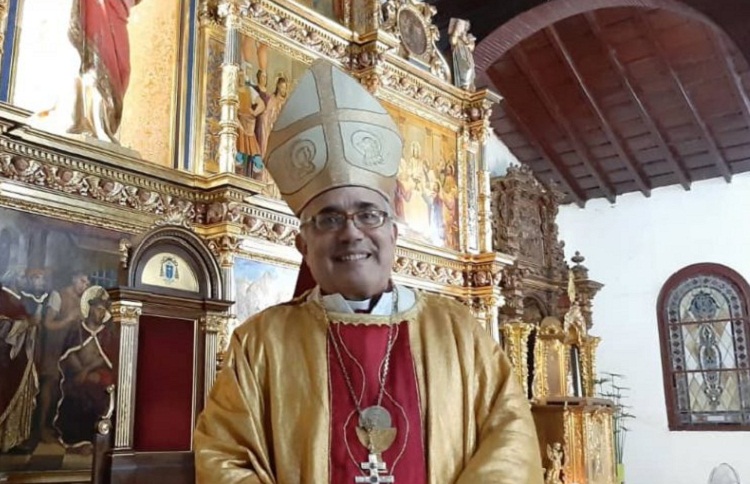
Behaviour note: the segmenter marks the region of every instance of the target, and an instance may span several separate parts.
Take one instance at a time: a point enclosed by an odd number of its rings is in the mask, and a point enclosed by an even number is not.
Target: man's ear
[[[394,220],[391,224],[392,228],[392,235],[394,243],[397,240],[398,236],[398,225]]]
[[[304,257],[306,256],[307,252],[307,246],[306,242],[300,231],[296,236],[295,239],[295,246],[298,251]]]

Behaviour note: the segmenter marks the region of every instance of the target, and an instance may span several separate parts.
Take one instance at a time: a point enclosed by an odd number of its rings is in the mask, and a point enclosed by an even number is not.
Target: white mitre
[[[268,153],[265,163],[281,194],[295,214],[299,215],[308,202],[321,193],[334,188],[348,186],[361,186],[380,192],[390,203],[396,184],[396,177],[402,153],[402,142],[397,125],[379,102],[354,79],[325,60],[315,62],[303,76],[281,111],[268,139]]]

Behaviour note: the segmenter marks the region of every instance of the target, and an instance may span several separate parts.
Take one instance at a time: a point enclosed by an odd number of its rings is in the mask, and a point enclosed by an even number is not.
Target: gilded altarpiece
[[[184,316],[193,321],[194,334],[182,328],[182,337],[194,343],[194,388],[201,392],[209,390],[233,327],[264,307],[285,299],[295,277],[300,258],[293,245],[299,225],[262,169],[265,131],[304,68],[315,59],[326,58],[356,77],[396,115],[409,142],[403,154],[414,184],[411,200],[420,201],[419,216],[403,214],[404,237],[400,240],[394,264],[394,280],[416,288],[455,297],[471,308],[488,331],[498,338],[498,312],[503,302],[502,279],[515,257],[492,249],[489,176],[481,158],[491,107],[498,97],[485,91],[467,91],[452,86],[449,65],[436,46],[437,30],[432,23],[434,8],[420,2],[374,2],[212,1],[166,3],[147,0],[132,3],[130,35],[133,68],[117,144],[52,132],[31,121],[36,110],[45,106],[0,106],[0,210],[4,210],[0,245],[13,249],[0,259],[4,285],[44,292],[61,287],[56,272],[68,274],[80,259],[89,284],[110,289],[113,301],[108,310],[120,336],[120,357],[107,358],[119,370],[112,394],[113,410],[98,429],[105,440],[111,434],[117,452],[138,454],[139,430],[137,378],[138,337],[153,331],[154,309],[164,310],[160,297],[123,287],[111,274],[128,269],[133,251],[153,233],[175,233],[210,252],[220,277],[220,299],[207,309],[193,304]],[[91,447],[59,450],[40,459],[34,450],[2,448],[0,471],[27,482],[82,482],[90,478]],[[16,24],[14,56],[13,91],[21,96],[24,69],[31,68]],[[158,278],[172,279],[183,264],[175,254],[158,255]],[[222,300],[243,301],[224,312]],[[150,58],[139,49],[150,45],[154,49]],[[175,71],[158,71],[156,64],[175,67]],[[18,467],[6,467],[11,454]],[[196,358],[212,356],[201,365]],[[141,130],[143,137],[126,137]]]
[[[112,43],[120,48],[116,54],[125,58],[116,75],[127,85],[118,132],[114,137],[127,153],[162,166],[179,166],[185,134],[185,107],[187,100],[184,87],[188,77],[187,36],[191,2],[187,0],[165,2],[149,0],[139,1],[132,0],[124,3],[122,10],[114,14],[111,5],[109,15],[125,22],[121,31],[112,29]],[[12,52],[13,66],[9,82],[8,102],[30,114],[53,113],[66,110],[72,105],[74,86],[80,76],[81,56],[69,39],[72,15],[80,0],[19,0]],[[69,127],[55,115],[30,120],[42,130],[59,131]]]
[[[588,332],[593,326],[592,308],[593,298],[603,285],[589,279],[588,270],[583,264],[584,258],[576,253],[570,267],[565,261],[555,219],[561,199],[553,187],[547,187],[538,182],[529,168],[522,166],[510,166],[505,176],[493,179],[491,185],[491,207],[493,215],[493,245],[496,251],[509,254],[515,258],[514,264],[505,269],[501,283],[505,304],[500,311],[500,327],[504,345],[518,376],[532,403],[548,483],[570,483],[609,484],[615,482],[614,447],[612,428],[613,407],[611,401],[595,398],[596,354],[599,339]]]

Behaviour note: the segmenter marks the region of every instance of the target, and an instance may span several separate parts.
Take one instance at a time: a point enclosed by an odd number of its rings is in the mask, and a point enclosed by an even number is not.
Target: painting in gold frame
[[[350,0],[297,0],[297,2],[305,6],[330,19],[340,23],[344,23],[344,3]]]
[[[407,231],[401,235],[423,243],[455,250],[459,249],[460,227],[459,223],[457,137],[455,132],[447,128],[430,123],[418,116],[391,104],[386,104],[386,107],[398,125],[404,142],[403,152],[394,200],[394,209],[396,218]]]
[[[178,128],[179,77],[184,66],[178,57],[182,39],[180,25],[189,2],[142,0],[130,8],[127,20],[127,39],[121,40],[127,48],[113,47],[118,55],[129,51],[129,74],[124,75],[127,82],[127,88],[123,102],[122,119],[115,137],[123,147],[132,149],[145,160],[167,167],[174,167],[178,149],[175,139]],[[10,103],[35,113],[60,109],[65,112],[72,110],[71,92],[80,72],[81,56],[69,39],[68,25],[76,0],[23,0],[19,8],[19,21],[15,43]],[[56,132],[58,122],[48,129]]]
[[[0,207],[0,376],[0,472],[19,472],[77,471],[90,472],[92,445],[96,421],[106,410],[109,402],[105,387],[116,380],[114,364],[117,360],[118,334],[108,310],[104,288],[116,286],[121,233],[6,209]],[[75,373],[75,363],[85,364],[92,371]],[[93,333],[91,327],[102,328]]]
[[[235,309],[238,323],[242,323],[252,316],[271,306],[292,300],[298,273],[298,269],[245,258],[237,257],[235,261],[234,270],[234,278],[236,290],[236,304]]]
[[[235,173],[272,185],[272,180],[264,166],[263,159],[266,153],[268,136],[275,121],[288,96],[294,88],[298,80],[308,68],[304,63],[290,57],[277,49],[242,33],[240,40],[241,59],[238,80],[239,97],[238,120],[240,125],[235,162]],[[219,169],[218,158],[218,137],[220,129],[221,65],[223,61],[223,42],[215,38],[209,38],[206,67],[206,87],[203,150],[204,170],[208,173],[217,173]]]

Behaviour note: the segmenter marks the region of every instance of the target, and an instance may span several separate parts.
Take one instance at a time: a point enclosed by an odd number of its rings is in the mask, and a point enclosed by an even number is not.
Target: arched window
[[[750,368],[747,349],[749,288],[747,282],[733,270],[719,264],[697,264],[685,268],[674,274],[664,285],[660,294],[657,308],[661,343],[665,390],[670,430],[750,430]]]

